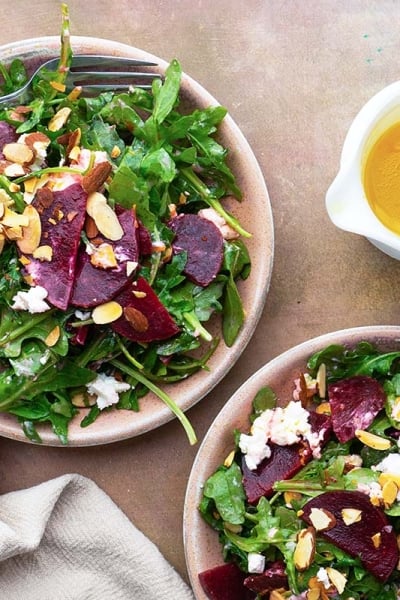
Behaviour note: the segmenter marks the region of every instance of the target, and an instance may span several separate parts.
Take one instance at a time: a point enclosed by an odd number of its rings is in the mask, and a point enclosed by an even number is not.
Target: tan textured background
[[[107,38],[134,45],[169,60],[177,56],[186,71],[226,106],[248,139],[261,165],[269,190],[275,223],[275,262],[270,291],[257,331],[236,367],[212,393],[188,413],[200,439],[223,404],[247,377],[265,362],[298,342],[328,331],[365,324],[399,324],[400,263],[379,252],[367,240],[335,229],[325,213],[324,194],[337,170],[341,146],[349,124],[362,104],[374,93],[400,76],[400,3],[389,0],[184,0],[91,0],[69,0],[72,34]],[[63,449],[41,447],[0,439],[0,493],[22,488],[63,473],[78,472],[95,480],[157,545],[172,564],[186,578],[182,539],[182,514],[186,482],[196,450],[189,447],[180,426],[173,421],[158,430],[129,441],[101,448]],[[0,7],[0,44],[34,36],[58,35],[61,3],[54,0],[15,0],[11,4],[2,0]]]

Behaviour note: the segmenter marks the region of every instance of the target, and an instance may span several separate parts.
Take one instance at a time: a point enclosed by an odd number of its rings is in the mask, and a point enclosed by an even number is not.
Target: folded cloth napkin
[[[163,557],[155,545],[136,528],[106,494],[92,481],[80,475],[68,474],[28,489],[9,493],[0,497],[0,598],[6,600],[168,600],[193,600],[193,595],[185,583]]]

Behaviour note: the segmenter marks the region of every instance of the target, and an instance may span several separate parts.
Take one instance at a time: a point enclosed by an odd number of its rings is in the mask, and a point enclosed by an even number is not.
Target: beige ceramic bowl
[[[252,261],[252,271],[250,277],[239,285],[247,317],[245,324],[234,346],[228,349],[222,342],[209,363],[210,372],[202,371],[183,382],[164,388],[184,411],[188,409],[205,396],[230,370],[250,340],[261,314],[270,282],[273,258],[273,222],[268,194],[262,173],[249,145],[233,120],[228,116],[221,127],[219,139],[230,151],[230,165],[236,176],[244,198],[242,203],[235,203],[228,208],[238,217],[245,228],[253,234],[247,244]],[[79,425],[81,418],[75,420],[70,427],[69,446],[78,446],[104,444],[135,436],[158,427],[173,418],[168,408],[155,396],[148,394],[141,402],[141,409],[139,413],[121,410],[101,415],[94,424],[83,430]],[[103,54],[137,58],[157,62],[160,73],[168,66],[164,60],[130,46],[107,40],[84,37],[71,37],[73,53]],[[59,37],[44,37],[9,44],[0,48],[0,61],[8,61],[17,56],[26,61],[40,63],[59,53]],[[214,98],[188,75],[184,74],[182,80],[182,98],[186,107],[204,107],[218,104]],[[0,435],[28,442],[16,420],[11,415],[0,415]],[[47,426],[39,430],[44,444],[59,445],[58,439]]]
[[[227,403],[212,424],[200,447],[193,465],[186,492],[184,519],[184,539],[187,568],[196,600],[208,600],[198,580],[198,573],[224,563],[217,533],[206,524],[201,517],[198,508],[202,495],[202,487],[207,479],[224,460],[234,447],[233,433],[235,429],[245,432],[249,429],[248,417],[251,411],[252,400],[259,389],[266,385],[270,386],[282,401],[292,397],[294,379],[306,368],[307,359],[314,353],[331,344],[342,344],[348,347],[354,347],[359,341],[367,340],[382,349],[400,350],[400,326],[369,326],[343,330],[323,335],[300,344],[275,358],[259,370],[243,384]]]

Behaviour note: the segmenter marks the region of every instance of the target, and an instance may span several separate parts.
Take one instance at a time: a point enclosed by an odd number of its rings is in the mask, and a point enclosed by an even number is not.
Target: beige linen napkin
[[[188,587],[163,557],[155,545],[136,528],[106,494],[92,481],[80,475],[68,474],[28,489],[9,493],[0,497],[0,598],[10,600],[168,600],[193,600],[193,596]]]

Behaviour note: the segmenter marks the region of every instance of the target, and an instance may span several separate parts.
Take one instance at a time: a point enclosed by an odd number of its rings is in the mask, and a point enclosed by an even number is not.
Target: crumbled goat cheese
[[[329,589],[331,585],[330,578],[329,580],[328,574],[325,568],[321,567],[318,571],[316,575],[318,581],[322,583],[325,588],[325,589]]]
[[[396,475],[400,475],[400,454],[388,454],[379,464],[375,465],[374,470],[392,474]]]
[[[254,422],[252,426],[250,435],[241,434],[239,441],[239,447],[245,455],[245,460],[249,469],[254,470],[263,459],[269,457],[271,453],[270,449],[268,445],[268,441],[282,446],[295,444],[303,438],[308,441],[312,450],[314,457],[318,458],[320,454],[320,441],[323,435],[323,429],[319,434],[312,431],[309,421],[309,412],[303,408],[300,402],[292,401],[284,408],[279,407],[265,410]]]
[[[14,369],[16,375],[19,376],[32,377],[35,373],[35,367],[36,367],[34,359],[30,358],[27,358],[23,360],[15,361],[10,358],[10,362]]]
[[[357,486],[357,490],[369,496],[371,500],[374,499],[378,500],[382,499],[382,488],[378,482],[373,482],[369,484],[363,483],[358,483]]]
[[[91,312],[89,311],[82,311],[77,309],[74,313],[77,319],[84,321],[90,318],[91,316]]]
[[[224,239],[229,240],[238,238],[239,234],[231,227],[227,223],[225,219],[216,211],[212,208],[207,208],[205,209],[201,209],[198,213],[198,215],[212,222],[220,231]]]
[[[265,568],[265,557],[261,554],[253,552],[249,552],[248,555],[248,572],[251,573],[259,573],[259,574],[263,573],[263,572]]]
[[[51,308],[44,300],[48,294],[47,290],[41,286],[33,286],[27,291],[19,291],[12,299],[14,303],[11,307],[15,310],[27,310],[32,314],[45,312]]]
[[[117,381],[114,377],[105,375],[104,373],[99,373],[95,379],[86,385],[88,393],[98,396],[96,402],[99,409],[102,410],[107,407],[117,403],[119,400],[119,394],[132,388],[129,384]]]

